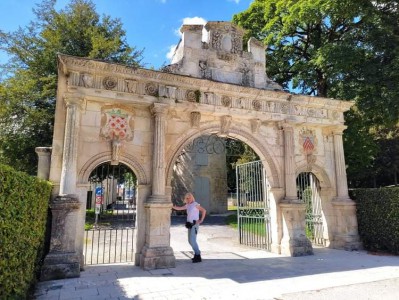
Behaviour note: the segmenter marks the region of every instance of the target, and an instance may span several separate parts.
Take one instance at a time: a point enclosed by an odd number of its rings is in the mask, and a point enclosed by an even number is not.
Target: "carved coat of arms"
[[[300,132],[300,143],[302,147],[304,154],[309,155],[313,154],[313,153],[315,150],[317,145],[317,141],[314,133],[313,130],[307,129],[302,129]]]
[[[312,168],[316,161],[316,157],[314,154],[316,151],[317,145],[317,141],[315,133],[313,130],[304,128],[300,132],[299,137],[299,141],[302,147],[302,150],[306,157],[307,165],[307,169],[311,172]]]
[[[110,109],[112,110],[105,111],[103,115],[101,134],[102,137],[109,140],[131,140],[133,137],[133,133],[130,125],[131,121],[131,116],[120,109]]]

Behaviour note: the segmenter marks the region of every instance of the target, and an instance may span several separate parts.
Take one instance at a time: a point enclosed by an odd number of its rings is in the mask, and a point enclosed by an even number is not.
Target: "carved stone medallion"
[[[152,83],[147,83],[145,86],[145,91],[147,95],[156,96],[158,96],[158,88],[156,84]]]
[[[231,103],[232,103],[231,97],[227,96],[223,95],[225,96],[222,96],[221,102],[224,107],[231,107]]]
[[[105,89],[109,90],[113,90],[117,85],[117,79],[116,79],[113,77],[105,77],[102,82],[103,85]]]

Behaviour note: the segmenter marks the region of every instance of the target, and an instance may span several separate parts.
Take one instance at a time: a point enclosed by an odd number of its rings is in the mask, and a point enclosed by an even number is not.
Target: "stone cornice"
[[[65,73],[68,77],[68,89],[85,88],[95,91],[99,97],[116,97],[121,94],[123,99],[132,98],[128,95],[140,95],[144,102],[148,103],[148,98],[154,98],[153,102],[160,102],[158,98],[172,99],[177,105],[195,101],[200,104],[209,104],[221,109],[226,108],[265,113],[299,116],[314,119],[324,119],[343,124],[343,112],[348,111],[354,102],[302,95],[296,95],[281,91],[259,89],[186,76],[139,68],[131,67],[124,65],[59,54],[58,58],[59,62],[59,70]],[[186,95],[199,95],[195,99]]]

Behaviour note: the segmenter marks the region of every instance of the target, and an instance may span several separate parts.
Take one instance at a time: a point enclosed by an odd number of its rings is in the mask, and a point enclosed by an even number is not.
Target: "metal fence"
[[[97,264],[103,264],[123,262],[134,262],[134,247],[133,243],[134,239],[134,228],[119,228],[117,229],[93,229],[85,231],[85,238],[84,249],[85,263],[86,265]]]
[[[84,235],[84,250],[85,264],[102,264],[134,261],[134,244],[136,213],[136,192],[135,184],[136,178],[133,172],[126,166],[122,164],[116,165],[112,165],[108,162],[96,167],[92,172],[89,178],[90,186],[90,190],[87,195],[86,228]]]
[[[325,240],[323,236],[324,228],[323,224],[322,207],[320,192],[320,186],[319,182],[317,178],[313,173],[309,172],[303,172],[298,175],[297,180],[297,187],[298,197],[302,202],[306,203],[306,214],[305,218],[306,222],[306,228],[305,228],[307,237],[311,240],[313,244],[321,246],[325,246]]]
[[[261,161],[256,161],[244,164],[237,165],[236,169],[237,189],[237,207],[238,221],[239,239],[240,243],[253,247],[270,251],[271,245],[270,223],[269,204],[269,189],[266,177],[266,173],[264,169]]]

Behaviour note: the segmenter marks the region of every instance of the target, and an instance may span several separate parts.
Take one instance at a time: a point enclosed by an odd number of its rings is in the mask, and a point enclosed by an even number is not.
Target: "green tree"
[[[239,140],[227,138],[225,139],[226,147],[226,155],[227,177],[227,181],[228,187],[230,191],[236,191],[236,167],[237,165],[255,161],[260,159],[259,157],[253,150],[250,146]]]
[[[37,159],[34,149],[38,146],[51,146],[56,93],[57,65],[56,55],[60,53],[120,63],[133,66],[139,66],[142,58],[142,51],[128,45],[125,38],[126,34],[119,19],[113,19],[105,15],[100,18],[91,0],[73,0],[63,9],[58,12],[55,8],[56,0],[43,0],[34,10],[36,19],[24,28],[20,28],[16,31],[8,33],[0,31],[0,49],[10,54],[10,60],[2,66],[4,71],[0,86],[0,162],[11,165],[18,169],[34,175],[37,165]]]
[[[255,0],[247,10],[233,17],[233,21],[247,30],[247,37],[254,36],[261,40],[267,45],[267,57],[268,75],[285,88],[305,94],[356,101],[355,107],[347,114],[348,129],[345,138],[345,148],[349,167],[348,172],[356,182],[364,178],[364,172],[377,169],[378,158],[381,153],[377,139],[381,130],[395,131],[399,120],[399,85],[397,85],[399,73],[399,9],[397,1],[379,0],[340,1],[328,0]]]

